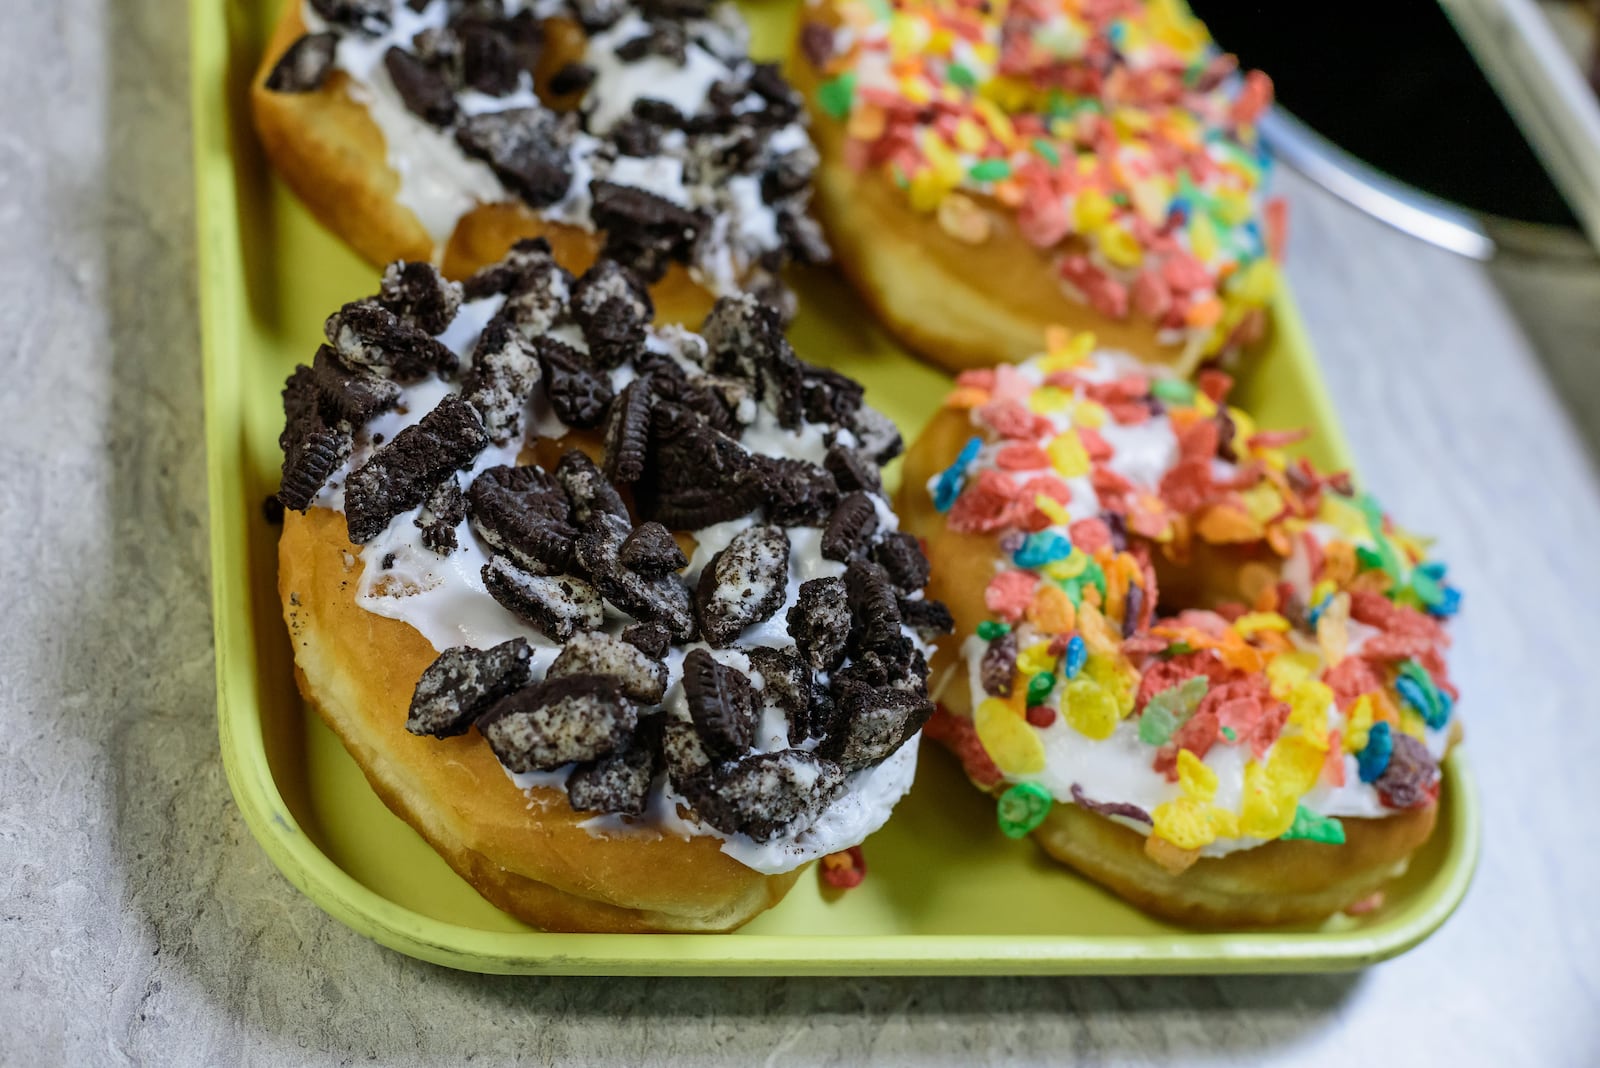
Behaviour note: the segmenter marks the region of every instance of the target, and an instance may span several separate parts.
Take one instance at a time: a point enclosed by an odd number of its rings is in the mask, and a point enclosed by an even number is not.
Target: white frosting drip
[[[481,649],[521,636],[533,647],[532,676],[541,678],[562,647],[497,603],[484,587],[480,572],[493,554],[466,520],[456,528],[458,549],[442,557],[427,547],[415,522],[421,507],[399,514],[359,552],[362,568],[355,599],[364,610],[411,625],[438,651],[463,645]],[[654,784],[649,810],[641,821],[601,815],[582,824],[594,834],[611,835],[662,831],[683,836],[713,836],[723,840],[722,851],[757,871],[777,873],[858,843],[886,821],[895,803],[909,790],[915,770],[915,737],[882,764],[849,774],[845,791],[806,830],[762,843],[682,818],[664,776]],[[402,389],[400,406],[369,421],[350,457],[316,498],[314,505],[343,510],[343,482],[375,451],[374,436],[386,441],[427,414],[457,386],[432,376]],[[784,530],[791,544],[784,603],[770,618],[741,632],[740,646],[791,647],[786,618],[805,580],[843,575],[844,564],[822,558],[820,527],[795,527]],[[768,455],[801,457],[820,463],[826,451],[826,427],[806,422],[792,431],[780,428],[770,410],[759,406],[741,441],[748,449]],[[744,653],[695,642],[668,649],[668,688],[658,714],[688,717],[681,680],[683,658],[696,647],[749,675],[759,688],[765,684]],[[496,296],[465,303],[440,340],[460,357],[465,374],[478,335],[504,302]],[[684,576],[692,589],[703,567],[756,519],[746,516],[701,529]],[[790,748],[787,721],[781,710],[766,708],[751,752],[768,753]],[[483,469],[516,462],[522,445],[515,441],[502,446],[490,445],[458,479],[465,489]],[[567,432],[537,390],[524,415],[525,425],[540,436],[559,437]],[[563,788],[571,765],[548,772],[507,775],[521,788]],[[647,346],[657,351],[677,351],[689,335],[677,328],[652,329]],[[616,636],[633,620],[607,606],[604,631]],[[884,499],[875,496],[881,529],[895,530],[898,522]],[[551,334],[586,351],[581,331],[560,326]],[[635,373],[626,365],[612,372],[612,387],[622,389]],[[926,648],[909,629],[903,631],[926,653]]]
[[[612,26],[590,38],[584,60],[597,74],[583,105],[591,131],[602,135],[631,113],[635,102],[643,98],[668,103],[685,116],[695,116],[705,107],[711,88],[730,73],[726,65],[693,40],[685,47],[685,63],[681,66],[668,57],[650,55],[632,63],[625,63],[614,54],[618,47],[650,33],[650,27],[638,13],[630,12]]]

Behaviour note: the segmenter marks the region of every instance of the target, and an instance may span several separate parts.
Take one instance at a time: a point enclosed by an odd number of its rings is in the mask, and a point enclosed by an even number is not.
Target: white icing
[[[636,12],[630,12],[615,24],[590,38],[584,61],[597,72],[583,105],[591,131],[602,135],[631,113],[635,102],[643,98],[668,103],[685,116],[694,116],[704,109],[711,88],[729,74],[728,67],[694,40],[685,47],[685,62],[681,67],[670,58],[653,55],[626,64],[615,55],[616,48],[651,32],[647,22]]]

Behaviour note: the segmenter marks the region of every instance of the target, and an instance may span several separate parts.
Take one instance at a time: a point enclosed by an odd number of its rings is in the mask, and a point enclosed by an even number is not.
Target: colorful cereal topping
[[[845,124],[848,165],[883,174],[952,238],[975,245],[989,240],[995,228],[989,211],[1009,213],[1025,241],[1051,253],[1062,287],[1106,316],[1153,321],[1168,339],[1215,353],[1252,340],[1262,329],[1261,309],[1274,291],[1284,228],[1283,204],[1261,198],[1270,165],[1255,126],[1273,96],[1270,80],[1259,72],[1239,73],[1234,57],[1221,53],[1181,0],[835,0],[836,25],[808,24],[808,55],[822,76],[816,99],[821,112]]]
[[[1043,818],[1039,799],[1094,798],[1096,811],[1149,813],[1138,825],[1160,841],[1150,854],[1177,868],[1199,856],[1279,838],[1341,843],[1344,816],[1371,816],[1427,803],[1436,795],[1457,693],[1446,671],[1444,619],[1459,610],[1460,596],[1422,540],[1397,526],[1343,474],[1324,475],[1288,449],[1304,435],[1260,430],[1246,413],[1226,405],[1227,377],[1209,372],[1197,386],[1160,377],[1123,356],[1093,352],[1092,339],[1056,337],[1051,352],[1020,365],[964,372],[946,405],[966,412],[975,432],[953,467],[929,482],[952,531],[992,535],[1001,551],[983,597],[989,614],[964,647],[975,696],[971,722],[941,712],[927,730],[955,748],[973,779],[1000,792],[999,818],[1007,834],[1023,835]],[[1227,587],[1220,595],[1176,588],[1164,599],[1156,575],[1170,566],[1213,571]]]

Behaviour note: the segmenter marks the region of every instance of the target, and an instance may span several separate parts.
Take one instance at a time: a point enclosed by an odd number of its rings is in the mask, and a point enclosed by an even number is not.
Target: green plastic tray
[[[1478,850],[1479,816],[1468,770],[1459,752],[1448,761],[1439,829],[1376,912],[1315,927],[1203,934],[1156,922],[1046,859],[1031,842],[1010,842],[994,830],[992,802],[970,788],[946,753],[927,747],[915,790],[865,848],[870,872],[862,887],[840,894],[808,872],[781,905],[732,935],[574,935],[537,932],[488,905],[376,798],[340,745],[298,698],[275,590],[275,530],[262,517],[261,502],[277,485],[280,384],[293,364],[313,353],[327,311],[375,288],[376,273],[316,225],[268,169],[248,121],[247,86],[277,4],[192,0],[191,33],[219,727],[223,761],[238,807],[258,841],[289,880],[342,923],[401,952],[456,968],[490,972],[601,974],[893,974],[1277,972],[1353,969],[1399,954],[1428,936],[1450,915],[1467,890]],[[892,345],[841,281],[820,271],[799,280],[804,311],[791,336],[804,358],[847,368],[867,385],[869,398],[913,435],[934,410],[949,380]],[[1274,342],[1240,390],[1262,425],[1315,427],[1314,458],[1347,467],[1349,455],[1292,302],[1286,294],[1277,304]],[[752,4],[759,49],[778,54],[794,13],[790,2]]]

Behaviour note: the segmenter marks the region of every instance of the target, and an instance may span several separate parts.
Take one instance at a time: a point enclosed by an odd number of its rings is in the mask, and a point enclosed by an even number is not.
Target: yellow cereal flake
[[[1344,751],[1348,753],[1358,753],[1364,749],[1368,743],[1370,730],[1374,722],[1374,704],[1371,696],[1363,693],[1351,705],[1348,711],[1342,741]]]
[[[1114,696],[1089,679],[1080,677],[1067,683],[1062,691],[1062,711],[1069,725],[1086,737],[1096,740],[1102,740],[1111,736],[1121,719]]]
[[[974,715],[974,726],[980,742],[1001,772],[1012,777],[1039,773],[1046,766],[1043,746],[1034,730],[1024,720],[1022,710],[1011,702],[989,697],[979,704]]]
[[[1288,632],[1291,628],[1289,621],[1277,612],[1251,612],[1243,615],[1234,621],[1233,628],[1239,634],[1246,637],[1259,631]]]
[[[1078,435],[1074,429],[1069,429],[1054,437],[1045,449],[1055,471],[1064,478],[1082,477],[1090,472],[1091,464],[1088,453]]]

